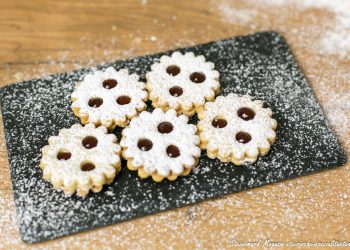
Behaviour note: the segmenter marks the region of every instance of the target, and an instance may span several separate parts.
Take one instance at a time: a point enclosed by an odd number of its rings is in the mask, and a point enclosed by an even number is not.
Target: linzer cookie
[[[63,190],[65,194],[70,195],[76,192],[80,196],[84,196],[88,194],[90,190],[97,192],[101,191],[104,184],[110,184],[114,179],[116,175],[120,170],[121,166],[120,155],[121,149],[117,142],[117,137],[113,134],[107,134],[107,129],[102,126],[97,128],[92,124],[88,124],[83,127],[77,124],[68,129],[62,129],[57,136],[51,136],[48,141],[50,144],[42,148],[42,157],[40,166],[43,171],[43,178],[52,183],[55,189],[59,190]]]
[[[196,56],[191,52],[182,55],[180,52],[175,52],[170,56],[162,56],[159,63],[156,63],[151,66],[151,72],[146,74],[147,82],[147,86],[146,86],[150,93],[150,97],[153,106],[161,108],[165,111],[169,109],[175,109],[178,114],[184,114],[190,116],[202,109],[206,101],[213,101],[220,91],[219,76],[219,72],[214,69],[214,64],[211,62],[206,62],[205,56]]]
[[[277,126],[277,122],[273,119],[271,109],[263,107],[263,102],[259,100],[252,101],[250,96],[239,96],[235,94],[230,94],[226,97],[220,96],[213,102],[206,103],[204,110],[198,114],[200,119],[197,125],[201,142],[200,147],[207,150],[208,157],[213,158],[218,158],[224,162],[231,162],[237,165],[242,165],[255,162],[259,155],[263,155],[267,154],[276,138],[275,130]]]
[[[196,126],[188,123],[188,117],[183,115],[177,116],[175,109],[165,112],[158,108],[152,113],[145,111],[131,121],[129,126],[122,131],[122,138],[120,143],[123,149],[122,155],[127,161],[127,167],[131,170],[137,170],[140,177],[143,178],[152,177],[154,181],[159,182],[166,178],[170,180],[174,180],[180,175],[184,176],[189,174],[191,170],[197,163],[201,152],[199,146],[199,138],[196,134]]]
[[[139,76],[135,74],[129,74],[128,70],[124,69],[117,71],[112,67],[108,67],[104,72],[99,70],[86,76],[82,82],[76,84],[75,89],[71,96],[73,102],[71,107],[75,115],[81,119],[82,124],[93,123],[98,126],[103,125],[109,129],[113,129],[117,126],[125,127],[133,117],[146,108],[145,101],[149,98],[144,83],[139,81]]]

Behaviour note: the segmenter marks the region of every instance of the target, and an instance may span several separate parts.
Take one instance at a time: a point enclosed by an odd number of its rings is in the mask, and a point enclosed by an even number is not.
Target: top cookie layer
[[[191,52],[182,55],[180,52],[175,52],[170,56],[162,56],[159,63],[156,63],[151,66],[151,72],[146,74],[147,82],[147,87],[150,92],[150,98],[154,106],[162,108],[164,110],[171,108],[177,110],[178,113],[182,113],[188,115],[193,115],[207,101],[213,100],[218,93],[220,88],[219,79],[219,72],[214,69],[214,64],[211,62],[206,62],[205,56],[196,56]]]
[[[89,123],[106,126],[107,128],[112,129],[116,126],[126,126],[131,118],[137,115],[138,111],[143,111],[146,107],[145,101],[148,99],[148,95],[145,89],[145,84],[139,81],[139,76],[135,74],[129,75],[128,70],[124,69],[117,71],[111,66],[104,71],[99,70],[87,75],[82,82],[76,84],[75,89],[71,96],[73,102],[71,107],[76,115],[81,118],[81,122],[84,124]]]

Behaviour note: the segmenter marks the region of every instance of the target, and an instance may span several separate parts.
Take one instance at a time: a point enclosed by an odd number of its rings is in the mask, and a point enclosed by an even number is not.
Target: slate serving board
[[[38,164],[41,157],[40,149],[46,144],[49,136],[58,134],[59,130],[79,122],[70,109],[70,95],[76,82],[82,80],[85,75],[94,69],[84,69],[50,76],[7,86],[0,90],[1,104],[15,201],[22,241],[32,243],[42,241],[170,209],[235,192],[343,165],[346,161],[346,157],[330,127],[321,109],[283,38],[275,32],[265,32],[246,36],[236,37],[178,50],[182,52],[191,51],[198,55],[203,55],[210,61],[215,62],[215,68],[221,73],[222,95],[230,93],[247,94],[263,100],[271,108],[278,123],[277,140],[268,155],[260,158],[256,163],[245,167],[236,167],[232,164],[210,159],[203,153],[198,166],[191,175],[171,182],[154,183],[151,179],[141,180],[135,172],[130,172],[124,167],[113,183],[96,194],[91,194],[84,199],[76,196],[68,197],[52,188],[51,184],[44,181]],[[130,72],[137,73],[144,79],[145,74],[161,55],[172,53],[168,52],[138,57],[133,59],[101,65],[100,70],[112,65],[117,69],[128,68]],[[120,128],[114,132],[120,135]],[[196,123],[195,116],[190,122]]]

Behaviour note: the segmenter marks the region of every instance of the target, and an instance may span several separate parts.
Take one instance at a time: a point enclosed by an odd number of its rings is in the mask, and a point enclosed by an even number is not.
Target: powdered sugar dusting
[[[145,49],[149,52],[192,45],[219,38],[262,30],[276,30],[283,33],[302,67],[329,121],[347,152],[350,152],[349,134],[350,114],[349,104],[350,80],[348,61],[344,50],[338,47],[343,41],[336,37],[335,47],[333,42],[321,44],[327,33],[339,28],[339,34],[347,34],[346,25],[336,25],[338,15],[331,11],[332,7],[304,8],[305,4],[318,2],[333,5],[345,6],[349,1],[287,1],[275,0],[273,5],[269,5],[269,1],[249,1],[249,5],[244,5],[245,1],[218,1],[214,0],[210,8],[195,10],[199,18],[193,19],[190,11],[176,13],[164,11],[172,22],[167,24],[158,13],[150,21],[152,29],[149,33],[144,26],[135,28],[132,32],[125,31],[117,24],[110,25],[108,36],[98,36],[94,33],[87,32],[77,37],[84,46],[78,53],[63,49],[57,52],[45,51],[32,64],[11,62],[3,65],[2,83],[7,83],[41,77],[54,73],[94,66],[98,64],[143,54]],[[36,244],[35,248],[40,249],[55,248],[59,249],[86,248],[114,249],[118,248],[151,249],[156,245],[160,248],[177,248],[190,247],[195,249],[212,248],[227,248],[231,239],[246,240],[315,240],[349,239],[349,229],[344,222],[349,221],[349,188],[350,170],[346,167],[314,175],[227,196],[180,209],[145,217],[111,227],[106,227],[51,241],[47,244]],[[2,139],[0,146],[0,172],[0,181],[9,190],[0,192],[0,236],[0,249],[28,249],[28,245],[23,243],[19,238],[8,168],[5,143]],[[142,8],[150,7],[155,1],[140,1]],[[209,172],[213,166],[209,164],[196,170]],[[113,191],[106,190],[107,196],[113,196]],[[4,138],[3,132],[0,128],[0,137]],[[156,37],[156,41],[152,41],[151,36]],[[125,40],[129,46],[122,45]],[[349,8],[342,8],[344,12]]]
[[[331,1],[325,0],[312,0],[308,1],[300,0],[260,0],[256,1],[250,0],[246,1],[243,5],[235,2],[231,2],[224,0],[218,6],[217,1],[213,2],[213,6],[218,7],[222,15],[226,21],[234,23],[242,23],[249,26],[260,29],[271,29],[271,24],[267,25],[265,21],[261,21],[261,19],[265,20],[269,19],[268,13],[274,12],[274,21],[286,19],[295,11],[302,12],[309,9],[324,9],[332,14],[332,17],[327,19],[319,26],[313,26],[311,29],[306,26],[307,32],[301,28],[298,30],[284,30],[288,28],[278,24],[275,29],[287,32],[298,32],[302,36],[313,36],[316,43],[309,47],[311,50],[315,46],[321,53],[334,55],[338,55],[344,58],[349,56],[350,48],[350,1],[336,0]],[[306,16],[305,17],[307,23],[312,24],[313,20]]]
[[[267,102],[275,113],[275,117],[281,126],[271,154],[261,159],[255,164],[246,168],[234,168],[230,165],[208,160],[204,155],[199,166],[193,174],[174,183],[164,183],[172,190],[172,194],[178,192],[178,199],[167,199],[167,190],[157,190],[158,186],[151,182],[139,182],[137,178],[127,171],[121,173],[119,180],[97,195],[92,195],[83,200],[78,200],[73,197],[68,199],[51,190],[41,179],[39,172],[21,167],[23,158],[34,169],[39,158],[36,156],[48,134],[56,134],[61,127],[77,122],[69,110],[69,96],[75,82],[83,77],[88,70],[64,74],[49,78],[37,80],[30,84],[15,85],[5,89],[7,94],[3,96],[2,101],[14,109],[4,109],[5,124],[14,128],[10,133],[6,132],[6,139],[12,143],[8,146],[10,156],[21,231],[26,240],[32,241],[38,237],[49,238],[75,231],[86,229],[86,224],[77,224],[94,215],[94,219],[88,227],[95,226],[125,219],[134,211],[146,211],[151,214],[153,205],[161,209],[192,203],[202,199],[218,195],[229,190],[236,191],[297,176],[341,164],[344,160],[335,138],[332,133],[295,62],[283,40],[276,34],[265,33],[249,37],[223,41],[191,48],[193,52],[203,54],[214,63],[222,75],[223,95],[233,92],[241,94],[250,94]],[[132,223],[125,223],[112,229],[114,244],[136,246],[144,238],[143,244],[151,244],[153,240],[160,239],[159,245],[165,247],[170,243],[175,247],[180,237],[198,249],[213,240],[216,236],[201,231],[202,217],[206,218],[209,224],[214,227],[225,224],[228,229],[222,232],[223,242],[216,242],[217,247],[226,246],[231,237],[245,235],[249,237],[269,236],[260,231],[261,235],[250,233],[260,226],[253,223],[259,218],[244,217],[246,206],[244,199],[248,197],[256,204],[263,201],[265,206],[269,206],[269,199],[275,197],[266,188],[261,191],[247,192],[236,195],[234,199],[224,199],[211,201],[203,205],[137,220]],[[156,59],[151,57],[143,57],[128,61],[116,63],[115,67],[119,68],[128,67],[143,76]],[[309,214],[296,207],[286,210],[280,210],[285,214],[279,215],[284,223],[293,218],[293,223],[297,223]],[[102,243],[101,235],[107,231],[104,229],[78,236],[83,240],[90,238]],[[126,198],[135,190],[143,190],[138,193],[147,206]],[[76,238],[70,237],[56,243],[69,247]],[[122,184],[122,179],[135,189],[121,189],[114,185]],[[240,228],[230,226],[230,221],[234,221],[237,216],[242,223]],[[207,212],[209,206],[216,206],[218,215]],[[199,231],[199,238],[184,237],[192,234],[193,230]],[[168,241],[161,240],[161,236],[171,231]],[[94,202],[101,197],[104,201],[97,208]],[[28,123],[23,121],[42,121],[45,115],[46,123]],[[277,232],[285,225],[276,225],[271,230]],[[16,151],[19,147],[25,153],[18,157]],[[236,213],[226,212],[225,207],[231,207]],[[203,187],[197,178],[207,181]],[[187,228],[179,218],[186,218]],[[288,199],[284,198],[281,205],[286,206]],[[51,202],[58,202],[53,205],[45,201],[49,197]],[[28,147],[28,140],[36,142]],[[23,108],[23,98],[28,101]],[[271,211],[263,209],[262,215]],[[21,116],[14,115],[20,109]],[[286,195],[291,194],[287,187]],[[306,204],[305,209],[313,207]],[[195,220],[199,214],[201,220]],[[329,177],[329,172],[323,175]],[[298,198],[291,196],[291,200]]]

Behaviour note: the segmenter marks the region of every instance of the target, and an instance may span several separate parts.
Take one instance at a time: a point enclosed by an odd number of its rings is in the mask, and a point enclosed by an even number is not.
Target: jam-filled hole
[[[177,146],[171,145],[167,147],[166,151],[168,156],[172,158],[176,158],[176,157],[180,156],[180,151]]]
[[[148,151],[152,149],[153,145],[152,141],[151,141],[148,139],[142,138],[144,139],[141,139],[139,140],[137,145],[140,150],[144,151]]]
[[[175,65],[170,65],[172,66],[168,66],[166,70],[166,71],[169,75],[174,76],[178,75],[180,73],[180,69],[179,67]]]
[[[221,118],[215,118],[212,122],[212,126],[216,128],[223,128],[227,126],[227,121],[225,119]]]
[[[84,138],[82,142],[82,144],[86,149],[90,149],[96,147],[98,143],[97,137],[96,139],[94,136],[88,136]]]
[[[251,108],[243,107],[241,108],[237,111],[237,115],[242,119],[246,121],[254,119],[255,115],[255,113]]]
[[[177,97],[181,96],[183,94],[183,90],[182,88],[178,86],[175,86],[171,88],[170,87],[169,92],[172,96]]]
[[[129,96],[125,96],[125,95],[123,96],[119,96],[116,101],[118,101],[116,102],[120,105],[125,105],[130,103],[131,102],[131,98]]]
[[[236,135],[236,140],[240,143],[246,144],[247,143],[250,141],[251,141],[251,135],[248,133],[244,132],[240,131],[242,132],[238,132]]]
[[[95,165],[93,163],[89,162],[84,162],[86,163],[81,164],[81,170],[84,171],[91,171],[95,169]]]
[[[161,122],[158,126],[158,131],[163,134],[166,134],[172,132],[173,128],[173,125],[169,122]]]
[[[71,153],[67,151],[60,151],[59,153],[58,151],[57,158],[59,160],[69,160],[71,157]]]
[[[96,108],[100,107],[103,103],[103,99],[98,97],[93,97],[95,98],[90,98],[88,102],[88,105],[91,107]]]
[[[105,80],[104,80],[102,84],[104,88],[109,89],[111,89],[117,86],[118,82],[114,79],[107,79]]]
[[[199,72],[195,72],[190,75],[190,80],[195,83],[201,83],[205,81],[206,77],[203,73]]]

